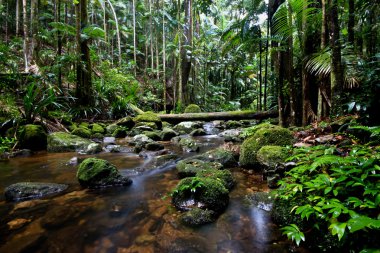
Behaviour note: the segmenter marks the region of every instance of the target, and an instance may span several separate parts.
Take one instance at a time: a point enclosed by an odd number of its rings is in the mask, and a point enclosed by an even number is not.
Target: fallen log
[[[197,113],[172,114],[156,114],[162,121],[166,121],[170,123],[178,123],[184,121],[202,121],[225,120],[235,120],[254,119],[263,120],[261,119],[273,118],[278,117],[278,110],[274,110],[270,111],[257,112],[253,111],[239,111],[219,112]]]

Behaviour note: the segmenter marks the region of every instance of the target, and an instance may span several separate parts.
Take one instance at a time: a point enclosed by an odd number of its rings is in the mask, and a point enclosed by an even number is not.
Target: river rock
[[[82,127],[78,127],[74,129],[71,133],[74,135],[84,138],[89,139],[91,136],[92,135],[91,130],[87,129],[89,128]]]
[[[217,170],[223,167],[220,163],[206,162],[201,160],[189,158],[178,162],[176,166],[177,172],[178,170],[178,175],[180,178],[191,177],[195,176],[196,175],[198,171],[202,170],[211,169],[215,169]]]
[[[161,144],[157,142],[150,142],[146,144],[145,147],[147,150],[152,151],[156,151],[164,149],[164,146]]]
[[[39,125],[35,125],[29,124],[22,127],[21,126],[21,131],[19,137],[18,136],[20,148],[33,150],[31,151],[45,150],[47,146],[47,135],[44,129]]]
[[[143,112],[145,113],[136,116],[133,120],[135,123],[148,122],[154,122],[158,129],[162,129],[162,122],[160,118],[155,113],[151,112]]]
[[[86,154],[96,154],[101,152],[102,150],[102,146],[98,143],[90,143],[87,147],[84,152]]]
[[[118,127],[118,125],[116,124],[111,124],[107,126],[106,127],[106,134],[111,135]]]
[[[180,221],[185,225],[192,227],[197,227],[206,224],[214,222],[216,219],[215,214],[216,213],[210,210],[205,210],[198,208],[194,208],[189,211],[184,213],[179,216]]]
[[[48,183],[36,182],[22,182],[13,184],[5,188],[5,196],[6,200],[11,201],[22,201],[36,198],[40,198],[51,195],[59,193],[67,189],[68,186],[63,184]]]
[[[48,152],[71,152],[85,149],[93,142],[87,139],[82,138],[78,136],[63,132],[54,132],[56,133],[49,134],[48,137],[48,144],[47,148]]]
[[[259,149],[257,153],[257,160],[261,168],[265,171],[271,170],[275,169],[278,164],[286,163],[285,162],[286,158],[289,156],[288,151],[285,147],[277,146],[273,146],[267,145],[269,146],[264,146]]]
[[[237,164],[234,154],[232,151],[226,150],[222,148],[218,148],[216,149],[210,150],[203,154],[197,155],[198,156],[193,156],[193,159],[198,159],[204,161],[213,162],[217,162],[223,165],[223,167],[227,167],[236,166]]]
[[[223,166],[219,163],[214,162],[210,164],[216,164],[219,166],[216,168],[212,168],[202,169],[197,171],[195,176],[198,177],[205,177],[217,180],[217,181],[221,182],[226,189],[231,190],[235,184],[232,174],[229,170],[225,169],[221,170],[219,169]]]
[[[131,184],[133,182],[130,178],[122,176],[114,165],[105,160],[94,158],[86,158],[80,165],[77,172],[77,178],[79,182],[82,186],[91,188],[104,187],[109,186],[122,185],[126,186]]]
[[[178,136],[179,134],[173,130],[169,128],[165,127],[164,127],[161,133],[161,139],[164,141],[168,141],[172,139],[174,137]]]
[[[254,207],[267,211],[271,211],[273,206],[274,199],[275,198],[268,193],[264,192],[256,192],[246,196],[245,200],[250,206]]]
[[[196,143],[194,139],[190,138],[182,138],[179,140],[179,144],[185,152],[197,152],[199,151],[199,147],[197,143]]]
[[[133,141],[135,144],[135,146],[144,146],[148,143],[153,142],[154,141],[147,136],[143,134],[138,134],[140,135],[137,135],[133,137]]]
[[[194,130],[190,133],[190,136],[202,136],[206,135],[206,133],[204,129],[203,128],[199,128]]]
[[[127,135],[127,130],[126,132],[125,128],[119,127],[117,128],[116,128],[112,134],[112,137],[119,138],[125,138]]]
[[[161,137],[159,133],[155,131],[145,131],[142,133],[151,139],[155,141],[160,141],[161,139]]]
[[[172,196],[172,202],[177,209],[185,211],[190,210],[193,208],[199,208],[211,210],[218,214],[222,213],[228,205],[229,201],[229,194],[228,190],[224,187],[222,183],[217,180],[209,178],[188,177],[181,180],[177,186],[174,190]]]
[[[129,129],[131,129],[135,124],[135,123],[131,117],[127,116],[128,117],[125,117],[121,119],[116,122],[116,125],[126,127]]]
[[[179,133],[180,134],[189,134],[194,130],[200,128],[202,128],[202,124],[198,122],[194,122],[186,121],[188,122],[184,121],[186,122],[182,122],[174,126],[173,130]]]
[[[103,142],[103,143],[105,146],[113,144],[116,144],[116,138],[114,137],[104,137]]]

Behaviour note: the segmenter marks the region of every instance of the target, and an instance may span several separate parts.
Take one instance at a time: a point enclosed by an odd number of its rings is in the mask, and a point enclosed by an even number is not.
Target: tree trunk
[[[355,38],[354,35],[355,17],[355,0],[349,0],[348,2],[349,6],[349,10],[348,27],[348,41],[353,47],[354,45]]]
[[[340,35],[340,31],[338,17],[338,0],[329,0],[330,6],[329,4],[330,12],[329,18],[330,30],[330,47],[332,51],[332,70],[331,75],[332,97],[332,115],[336,116],[342,114],[342,102],[343,80],[343,75],[341,59],[341,48],[339,39]]]
[[[183,96],[182,77],[182,54],[181,56],[182,48],[181,44],[182,36],[181,25],[180,18],[181,20],[180,9],[181,5],[180,4],[180,0],[177,0],[177,5],[178,11],[177,15],[178,25],[178,53],[178,72],[178,91],[177,106],[181,109],[183,101]]]
[[[90,52],[87,39],[82,40],[80,35],[82,30],[86,27],[88,23],[87,4],[87,0],[81,0],[76,6],[76,18],[77,22],[76,26],[77,30],[77,37],[78,55],[80,55],[80,58],[77,63],[77,85],[76,89],[77,105],[88,106],[93,104],[91,75],[92,71],[90,57]]]
[[[116,33],[118,46],[118,61],[120,67],[122,62],[121,51],[121,43],[119,27],[117,16],[113,6],[110,0],[107,0],[108,4],[109,4],[113,14],[115,22],[116,29]],[[84,0],[86,1],[88,0]],[[87,21],[86,22],[87,24]]]
[[[15,15],[16,15],[15,19],[16,25],[16,36],[20,35],[19,34],[20,22],[20,0],[16,0],[16,11]]]
[[[23,27],[24,39],[23,44],[24,58],[24,62],[25,72],[28,72],[29,64],[29,31],[28,27],[27,10],[27,0],[22,0],[23,19]]]
[[[62,36],[60,31],[58,29],[57,35],[58,39],[57,44],[58,66],[58,85],[59,89],[62,89],[62,69],[61,64],[62,46]],[[60,22],[61,20],[61,0],[58,0],[57,7],[58,11],[57,12],[57,22]]]
[[[165,16],[163,11],[162,16],[162,42],[163,54],[162,58],[163,64],[163,107],[166,114],[166,105],[167,101],[166,96],[166,49],[165,30]],[[162,9],[164,12],[165,8],[165,0],[162,0]]]
[[[185,40],[184,41],[184,46],[185,48],[192,45],[192,19],[193,21],[192,14],[192,0],[185,0],[185,21],[184,21],[186,25],[184,29],[184,36]],[[187,49],[182,48],[180,52],[181,52],[182,58],[181,63],[182,61],[182,86],[183,92],[188,93],[187,86],[191,70],[192,65],[191,60],[191,56],[189,60],[189,57],[187,55]]]
[[[265,63],[265,67],[264,86],[264,101],[263,106],[264,104],[264,110],[267,110],[267,96],[268,78],[268,64],[269,46],[269,36],[270,22],[271,24],[269,17],[269,4],[268,2],[267,11],[267,30],[266,43],[265,52],[266,50]]]
[[[151,0],[148,0],[149,6],[149,14],[150,12],[149,19],[149,28],[150,32],[149,36],[150,40],[150,45],[151,63],[151,71],[153,74],[154,68],[154,60],[153,43],[153,32],[152,15],[152,5]]]
[[[135,78],[137,76],[136,71],[137,67],[137,63],[136,44],[136,11],[135,0],[133,0],[132,2],[133,8],[132,6],[133,12],[133,46],[134,64],[134,74]]]
[[[262,45],[261,30],[259,29],[260,34],[259,37],[260,41],[259,42],[259,75],[259,93],[258,106],[258,110],[261,111],[262,107],[262,58],[261,60],[262,52]]]

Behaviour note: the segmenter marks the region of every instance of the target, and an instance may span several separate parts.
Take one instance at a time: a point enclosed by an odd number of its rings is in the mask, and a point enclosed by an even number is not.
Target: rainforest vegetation
[[[188,211],[182,219],[196,225],[213,222],[227,207],[234,184],[229,166],[238,167],[249,177],[253,171],[267,180],[274,201],[272,219],[288,238],[311,251],[378,252],[380,229],[380,24],[380,2],[364,0],[176,0],[0,0],[0,153],[2,162],[13,157],[22,150],[61,152],[79,151],[88,155],[118,151],[120,147],[106,148],[106,138],[132,138],[133,153],[162,150],[170,139],[185,152],[197,152],[201,149],[193,137],[215,133],[205,127],[212,123],[213,129],[228,130],[219,134],[225,139],[224,149],[198,155],[193,159],[187,158],[177,163],[178,176],[183,180],[171,191],[172,204],[179,210]],[[82,188],[102,187],[117,184],[128,185],[134,180],[121,176],[113,164],[94,158],[80,164],[77,177]],[[183,208],[184,197],[197,192],[202,208]],[[85,174],[88,168],[101,168],[101,176],[105,169],[110,176],[99,181],[94,174]]]

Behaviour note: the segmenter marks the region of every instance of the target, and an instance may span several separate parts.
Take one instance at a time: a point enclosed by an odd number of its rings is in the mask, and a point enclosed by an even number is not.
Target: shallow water
[[[81,189],[76,179],[77,166],[68,165],[68,161],[76,155],[81,160],[90,156],[80,156],[75,153],[42,153],[28,157],[12,159],[6,162],[0,162],[0,215],[1,219],[0,232],[0,252],[139,252],[143,253],[158,252],[289,252],[290,242],[284,239],[278,229],[270,220],[269,213],[263,210],[245,205],[244,198],[246,194],[258,191],[268,191],[261,175],[248,175],[239,168],[232,169],[237,184],[230,194],[230,203],[228,208],[215,223],[197,228],[189,228],[180,224],[177,219],[180,213],[171,206],[169,194],[179,181],[175,169],[175,161],[160,167],[152,167],[154,157],[149,154],[144,158],[130,152],[125,153],[102,153],[95,156],[107,160],[116,165],[123,175],[133,175],[133,184],[129,187],[121,187],[92,190]],[[70,185],[64,194],[43,199],[16,203],[9,203],[4,201],[3,193],[6,186],[20,181],[32,181],[62,183]],[[197,137],[201,145],[201,152],[220,146],[224,140],[216,136]],[[189,156],[193,154],[183,154],[177,146],[166,142],[165,147],[183,157]],[[10,229],[8,222],[21,223],[20,228]]]

